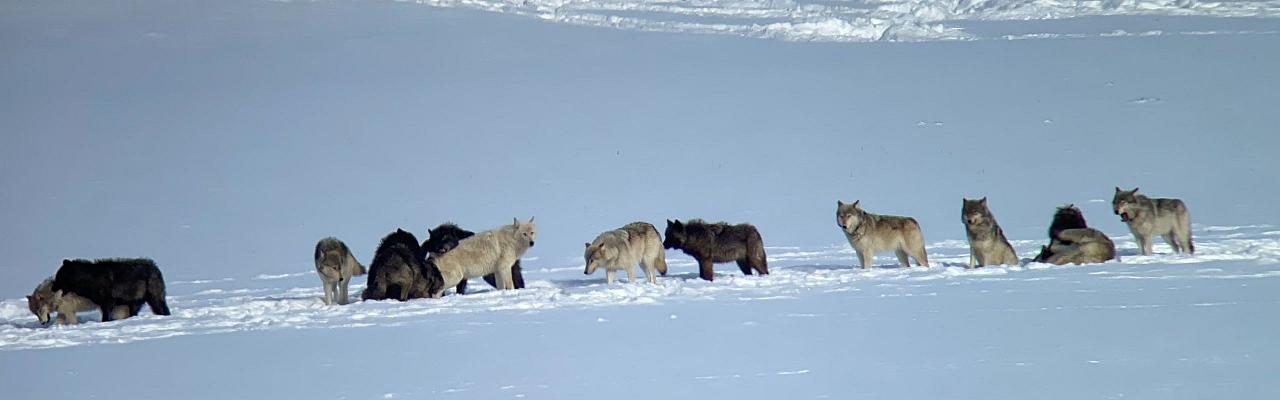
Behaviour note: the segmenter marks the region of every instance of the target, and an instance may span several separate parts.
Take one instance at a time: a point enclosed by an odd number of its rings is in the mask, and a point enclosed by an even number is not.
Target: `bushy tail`
[[[147,290],[146,302],[154,314],[159,315],[171,315],[171,311],[167,305],[166,296],[166,290],[162,275],[158,269],[157,269],[148,281]]]
[[[754,230],[748,240],[747,246],[748,256],[751,262],[751,265],[759,275],[768,275],[767,260],[767,256],[764,247],[762,238],[758,231]]]
[[[663,276],[667,276],[668,268],[665,258],[665,251],[662,244],[662,237],[654,226],[650,224],[649,226],[655,244],[654,249],[649,249],[656,253],[653,257],[652,263],[654,268]]]
[[[348,252],[346,256],[347,258],[347,262],[354,266],[353,276],[358,276],[367,274],[367,270],[365,266],[360,263],[355,257]]]

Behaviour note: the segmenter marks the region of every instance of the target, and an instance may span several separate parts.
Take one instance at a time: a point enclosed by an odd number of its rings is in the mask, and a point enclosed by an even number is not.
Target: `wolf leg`
[[[455,289],[456,294],[461,295],[465,294],[468,283],[468,280],[464,278],[458,283]]]
[[[513,290],[515,289],[512,277],[512,272],[508,265],[503,265],[499,266],[495,278],[496,278],[497,288],[501,290]]]
[[[627,275],[629,284],[636,284],[636,265],[627,265],[624,269]]]
[[[747,259],[743,258],[736,261],[737,264],[744,275],[748,276],[752,275],[752,269]]]
[[[928,261],[927,252],[924,246],[922,241],[917,248],[911,250],[911,257],[915,259],[917,264],[927,268],[931,266]]]
[[[114,313],[115,305],[112,300],[107,300],[107,304],[99,305],[100,310],[101,314],[101,322],[108,322],[114,320]]]
[[[699,266],[699,274],[701,279],[709,281],[714,281],[713,264],[711,258],[702,258],[698,260]]]
[[[902,267],[906,268],[910,268],[910,265],[908,255],[904,250],[900,249],[894,251],[897,258]]]
[[[522,272],[522,268],[520,264],[520,260],[518,258],[511,267],[512,280],[515,289],[523,289],[526,287]]]
[[[1147,234],[1134,234],[1137,240],[1140,247],[1141,254],[1144,255],[1148,255],[1148,256],[1153,254],[1153,249],[1152,238]]]
[[[646,281],[651,284],[656,284],[656,274],[655,259],[642,259],[641,264],[643,268],[646,277]]]
[[[1177,238],[1172,230],[1162,235],[1161,236],[1164,241],[1172,248],[1175,253],[1182,253],[1183,250],[1175,238]]]
[[[614,281],[615,275],[615,270],[606,269],[605,273],[606,277],[606,283],[611,285]]]
[[[340,279],[338,283],[338,294],[337,303],[340,305],[344,305],[348,303],[349,278],[345,279]]]
[[[332,282],[326,280],[322,280],[322,287],[324,292],[324,296],[323,300],[324,304],[329,305],[333,304],[334,294],[334,290],[332,286]]]
[[[972,242],[970,244],[971,248],[970,249],[967,267],[971,269],[978,265],[976,256],[976,252],[973,248]]]
[[[863,251],[855,249],[855,252],[860,262],[861,267],[865,270],[870,268],[872,265],[872,251]]]

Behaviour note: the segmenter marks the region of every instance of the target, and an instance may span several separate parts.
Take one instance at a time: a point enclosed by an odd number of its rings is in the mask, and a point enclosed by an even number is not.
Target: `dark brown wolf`
[[[375,252],[374,258],[369,267],[367,285],[361,296],[363,300],[372,300],[395,299],[402,301],[414,298],[428,298],[442,287],[440,273],[426,262],[427,253],[421,247],[415,236],[408,232],[399,229],[382,239]]]
[[[165,284],[160,270],[152,260],[143,258],[136,259],[64,260],[56,274],[51,289],[55,292],[73,293],[91,301],[100,308],[103,323],[117,318],[112,311],[118,306],[128,306],[128,316],[136,316],[145,302],[155,315],[171,315],[166,300]]]
[[[761,236],[756,227],[749,224],[730,225],[722,222],[714,223],[706,223],[698,218],[684,223],[678,220],[668,220],[663,244],[666,249],[678,249],[695,258],[699,264],[699,274],[702,279],[710,281],[714,279],[712,264],[735,261],[744,275],[751,275],[753,270],[760,275],[768,275],[766,254]]]

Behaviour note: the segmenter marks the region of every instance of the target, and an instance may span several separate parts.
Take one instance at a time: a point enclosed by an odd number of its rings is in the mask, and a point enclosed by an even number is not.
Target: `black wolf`
[[[406,231],[399,229],[383,238],[376,250],[368,271],[367,287],[362,293],[362,300],[372,300],[395,299],[402,301],[414,298],[428,298],[443,286],[439,271],[429,265],[426,260],[427,253],[422,248],[414,235]]]
[[[730,225],[722,222],[714,223],[706,223],[698,218],[684,223],[678,220],[667,220],[664,244],[665,249],[678,249],[695,258],[699,264],[699,274],[702,279],[710,281],[714,279],[712,265],[716,263],[735,261],[744,275],[751,275],[753,270],[760,275],[768,275],[766,254],[761,236],[755,226],[748,224]]]
[[[128,317],[136,316],[145,302],[155,315],[171,315],[170,310],[166,303],[165,284],[160,270],[152,260],[143,258],[134,259],[64,260],[54,278],[52,290],[76,294],[91,301],[100,308],[103,322],[111,321],[116,318],[112,310],[117,306],[128,306]]]
[[[458,242],[474,235],[474,232],[463,229],[452,223],[445,223],[428,230],[429,236],[427,241],[423,242],[422,248],[430,254],[437,255],[445,253],[457,246]],[[520,260],[516,260],[511,268],[515,289],[521,289],[525,287]],[[467,279],[460,281],[455,290],[457,294],[465,294],[467,283]],[[489,274],[482,277],[488,284],[496,288],[496,278],[494,274]]]

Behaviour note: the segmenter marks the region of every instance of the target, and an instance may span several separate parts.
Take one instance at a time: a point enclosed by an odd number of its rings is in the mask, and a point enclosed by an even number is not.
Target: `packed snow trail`
[[[531,313],[638,306],[663,306],[693,302],[744,302],[778,300],[826,293],[859,292],[871,286],[893,289],[879,296],[930,296],[940,285],[982,285],[989,282],[1060,282],[1074,291],[1097,290],[1114,281],[1145,280],[1167,282],[1170,287],[1208,282],[1273,280],[1280,277],[1280,229],[1269,226],[1221,227],[1195,227],[1196,255],[1171,255],[1168,245],[1157,244],[1155,256],[1138,256],[1131,236],[1114,235],[1122,260],[1098,265],[1060,266],[1024,262],[1022,266],[964,268],[969,253],[965,240],[946,240],[927,247],[935,268],[898,268],[890,253],[876,258],[876,269],[853,269],[853,251],[845,244],[817,248],[769,247],[770,276],[742,276],[733,265],[719,265],[714,283],[697,279],[696,266],[687,256],[669,251],[670,275],[658,278],[658,285],[603,284],[603,272],[583,277],[581,266],[525,270],[528,289],[502,292],[494,290],[476,280],[477,293],[436,299],[360,302],[343,306],[324,306],[319,281],[313,271],[250,277],[170,281],[168,291],[172,317],[154,316],[144,309],[139,317],[99,324],[97,312],[80,313],[81,325],[41,328],[27,309],[25,298],[0,301],[0,350],[23,350],[142,341],[185,335],[203,335],[281,329],[360,328],[421,322],[443,314],[490,313],[508,311]],[[1035,256],[1043,240],[1014,240],[1014,246],[1024,260]],[[1106,304],[1098,307],[1179,307],[1215,305],[1194,303],[1163,304]],[[363,290],[362,278],[357,278],[351,293]]]

